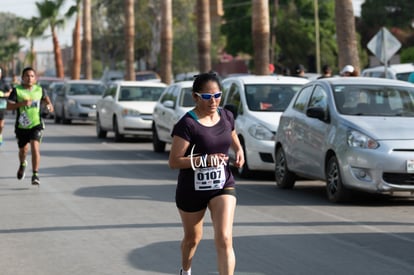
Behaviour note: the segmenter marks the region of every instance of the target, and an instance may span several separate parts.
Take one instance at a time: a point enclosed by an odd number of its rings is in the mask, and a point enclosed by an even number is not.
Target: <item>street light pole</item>
[[[314,8],[315,26],[315,38],[316,56],[316,69],[318,74],[322,73],[321,72],[320,50],[320,42],[319,23],[318,4],[318,0],[314,0]]]

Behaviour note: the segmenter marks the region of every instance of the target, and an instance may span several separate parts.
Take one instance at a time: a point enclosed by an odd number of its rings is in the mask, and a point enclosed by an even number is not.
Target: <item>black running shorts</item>
[[[31,129],[24,129],[16,128],[15,131],[16,136],[19,148],[22,148],[32,140],[36,140],[40,142],[42,138],[43,134],[43,129],[40,125]]]
[[[191,196],[187,193],[181,192],[176,192],[176,206],[183,211],[188,212],[196,212],[207,208],[208,204],[210,200],[217,196],[224,195],[230,195],[237,196],[235,187],[230,187],[222,189],[213,191],[194,191]]]

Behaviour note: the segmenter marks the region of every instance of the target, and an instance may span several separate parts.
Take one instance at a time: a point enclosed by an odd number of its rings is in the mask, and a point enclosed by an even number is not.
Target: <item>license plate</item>
[[[91,117],[96,117],[96,112],[89,112],[88,116]]]
[[[410,173],[414,173],[414,160],[407,160],[407,172]]]

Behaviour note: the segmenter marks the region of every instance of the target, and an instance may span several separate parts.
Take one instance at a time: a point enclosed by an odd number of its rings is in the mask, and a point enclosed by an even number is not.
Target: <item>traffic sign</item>
[[[380,31],[371,39],[367,45],[368,49],[384,64],[387,65],[392,56],[401,48],[401,43],[383,26]]]

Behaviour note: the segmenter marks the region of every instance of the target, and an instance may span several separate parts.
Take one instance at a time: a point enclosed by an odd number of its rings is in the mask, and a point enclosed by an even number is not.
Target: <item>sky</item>
[[[1,0],[0,11],[3,12],[9,12],[25,18],[30,18],[33,16],[37,16],[37,10],[35,4],[36,0]],[[57,30],[60,44],[61,48],[72,45],[72,39],[71,35],[74,25],[74,19],[67,21],[65,28]],[[35,42],[35,48],[39,51],[51,51],[53,47],[51,38],[49,37],[42,39],[37,39]],[[352,0],[354,5],[354,12],[356,16],[360,16],[360,6],[365,0]],[[64,7],[63,12],[67,11],[69,7],[75,3],[75,0],[66,0]],[[29,48],[28,41],[20,40],[25,50]]]

